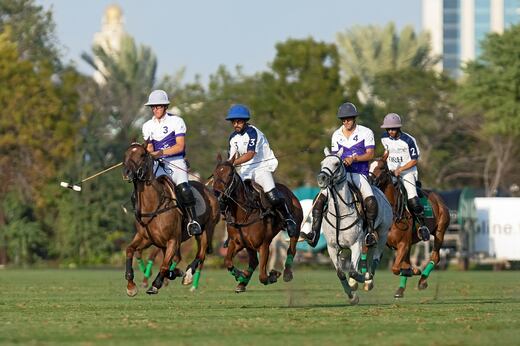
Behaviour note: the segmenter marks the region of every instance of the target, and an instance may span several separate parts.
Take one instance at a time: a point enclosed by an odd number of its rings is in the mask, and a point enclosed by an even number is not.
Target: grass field
[[[253,345],[369,344],[392,345],[474,345],[478,344],[509,345],[520,345],[520,272],[433,272],[430,278],[430,287],[424,291],[415,290],[417,278],[410,279],[404,300],[394,300],[393,295],[399,280],[388,272],[378,273],[374,290],[360,293],[360,305],[348,306],[341,286],[332,270],[302,270],[295,271],[295,280],[289,284],[281,282],[267,287],[262,286],[255,276],[247,293],[237,294],[233,292],[235,281],[225,270],[210,270],[203,272],[199,291],[192,294],[176,280],[155,296],[147,296],[142,289],[135,298],[126,297],[123,270],[0,270],[0,344],[115,344],[136,345],[157,344],[172,345],[185,344],[212,345],[216,344]]]

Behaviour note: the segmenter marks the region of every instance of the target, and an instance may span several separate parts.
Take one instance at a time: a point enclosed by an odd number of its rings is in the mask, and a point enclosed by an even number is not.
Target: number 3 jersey
[[[356,124],[356,127],[352,133],[348,138],[343,134],[343,125],[333,133],[331,142],[331,151],[335,153],[339,152],[343,147],[343,152],[341,156],[342,160],[348,157],[364,155],[369,148],[375,148],[374,134],[370,129],[364,126]],[[349,172],[361,174],[368,176],[369,169],[367,161],[362,161],[358,162],[353,162],[350,166],[346,167],[346,171]]]
[[[185,136],[186,132],[186,126],[184,120],[180,117],[174,114],[166,113],[160,120],[154,117],[143,124],[142,130],[144,139],[150,141],[153,145],[154,151],[163,150],[174,146],[177,142],[176,138],[178,137]],[[185,154],[184,150],[177,154],[169,156],[163,156],[163,158],[184,158]]]
[[[237,167],[237,171],[243,179],[251,179],[254,171],[257,170],[266,170],[271,172],[275,171],[278,165],[278,161],[270,147],[265,135],[253,125],[247,124],[243,131],[239,132],[233,132],[229,138],[229,158],[231,158],[237,153],[241,156],[250,151],[256,152],[255,156],[252,159]]]
[[[414,137],[405,132],[401,132],[398,138],[395,139],[389,136],[386,131],[381,138],[381,142],[388,154],[387,164],[389,169],[393,171],[394,170],[405,165],[412,160],[418,160],[420,152]],[[415,166],[408,170],[409,172],[418,170]]]

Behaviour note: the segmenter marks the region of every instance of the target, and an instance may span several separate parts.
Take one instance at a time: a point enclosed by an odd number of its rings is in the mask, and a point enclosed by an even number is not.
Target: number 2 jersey
[[[420,153],[415,138],[404,132],[400,132],[399,137],[395,139],[389,136],[390,135],[386,132],[382,135],[381,140],[382,144],[388,153],[387,165],[390,170],[394,170],[405,165],[412,160],[418,160]],[[417,171],[416,165],[407,171]]]
[[[343,147],[343,152],[341,156],[342,160],[348,157],[351,157],[355,155],[359,156],[365,154],[368,148],[375,148],[374,134],[370,129],[364,126],[356,124],[356,127],[352,134],[347,138],[343,133],[343,125],[332,134],[331,152],[335,153],[339,152]],[[369,169],[368,161],[361,161],[359,162],[354,162],[349,166],[345,168],[347,172],[362,174],[368,177]]]
[[[231,158],[237,153],[241,156],[250,151],[256,152],[255,156],[250,160],[237,167],[237,171],[243,179],[248,179],[252,178],[253,172],[260,169],[274,172],[278,165],[278,161],[270,147],[265,135],[253,125],[247,124],[243,131],[239,132],[233,132],[229,138],[229,158]]]

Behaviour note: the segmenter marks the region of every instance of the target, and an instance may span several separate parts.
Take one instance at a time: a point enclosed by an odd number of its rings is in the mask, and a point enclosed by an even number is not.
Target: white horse
[[[368,291],[373,288],[373,277],[377,266],[381,258],[393,216],[392,209],[384,194],[377,187],[371,186],[378,205],[378,213],[373,226],[379,237],[377,245],[367,248],[364,244],[364,238],[365,232],[357,198],[353,194],[348,185],[350,178],[341,159],[342,149],[336,154],[331,154],[328,148],[324,148],[325,157],[321,163],[321,170],[317,177],[318,186],[323,189],[321,193],[327,197],[326,211],[323,216],[322,230],[327,242],[328,252],[344,290],[348,296],[351,304],[355,306],[359,301],[359,297],[354,292],[357,288],[357,282],[364,283],[364,289]],[[345,254],[344,249],[351,249],[351,257],[348,281],[343,268]]]

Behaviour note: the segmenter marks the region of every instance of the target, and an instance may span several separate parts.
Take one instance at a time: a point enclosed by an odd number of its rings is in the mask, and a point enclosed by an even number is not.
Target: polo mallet
[[[72,184],[65,182],[61,182],[60,185],[61,187],[68,188],[75,191],[79,192],[82,190],[81,185],[82,183],[94,178],[105,173],[123,165],[123,161],[118,163],[108,168],[97,173],[82,180],[78,183],[76,184]]]

